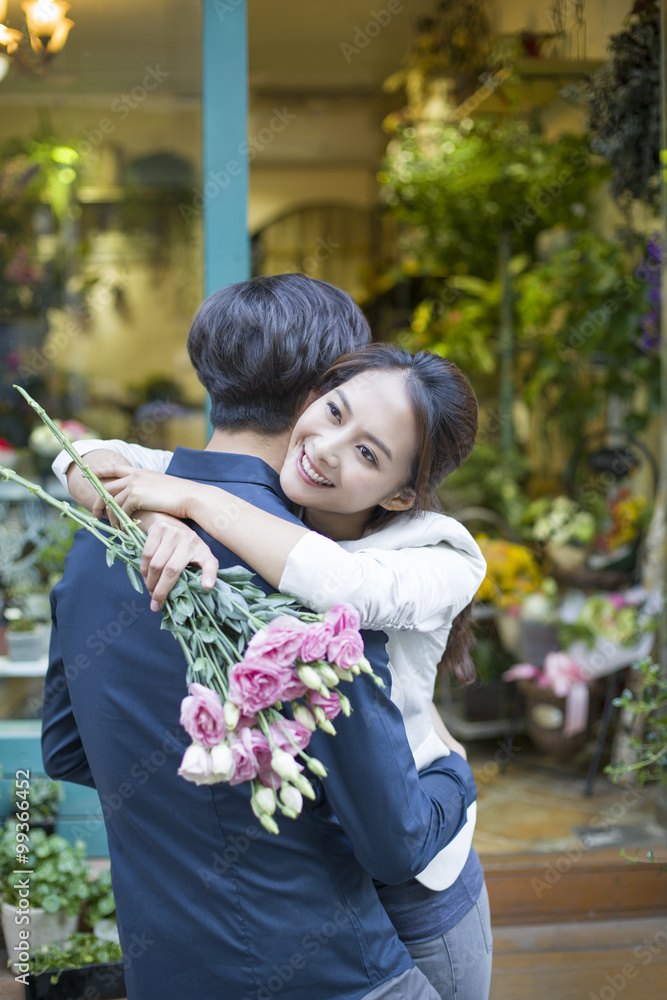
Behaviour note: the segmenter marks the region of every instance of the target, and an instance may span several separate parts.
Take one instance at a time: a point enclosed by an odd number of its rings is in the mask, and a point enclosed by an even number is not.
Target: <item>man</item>
[[[44,705],[43,750],[46,770],[51,776],[95,786],[105,814],[114,885],[130,1000],[190,1000],[196,998],[267,1000],[276,996],[298,1000],[434,1000],[436,994],[412,962],[379,902],[372,880],[401,883],[419,872],[462,826],[474,791],[468,766],[454,753],[417,775],[398,710],[366,675],[347,688],[354,714],[337,722],[338,736],[315,733],[310,746],[330,772],[298,820],[281,822],[281,833],[274,837],[259,826],[250,810],[248,785],[195,786],[178,777],[177,769],[188,739],[177,722],[185,689],[182,651],[149,610],[149,596],[135,594],[120,563],[106,567],[104,547],[87,532],[77,534],[63,579],[52,592],[53,634]],[[194,320],[188,343],[191,359],[211,398],[214,433],[205,451],[177,450],[168,471],[175,475],[216,484],[284,518],[294,520],[278,480],[292,425],[317,377],[341,354],[369,341],[368,326],[350,298],[335,288],[297,275],[282,275],[229,286],[207,299]],[[388,687],[390,680],[381,633],[365,633],[366,655]],[[238,558],[204,534],[223,567],[239,563]]]

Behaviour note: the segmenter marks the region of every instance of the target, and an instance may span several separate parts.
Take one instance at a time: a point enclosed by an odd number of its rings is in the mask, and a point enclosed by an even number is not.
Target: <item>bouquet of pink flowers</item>
[[[252,782],[251,807],[262,824],[272,833],[279,832],[274,816],[276,810],[293,819],[302,810],[303,796],[315,798],[313,786],[303,772],[306,766],[316,777],[327,777],[323,764],[305,751],[316,727],[335,735],[332,721],[339,713],[350,714],[350,702],[337,686],[363,672],[382,686],[365,657],[358,612],[349,605],[338,605],[321,616],[304,611],[289,598],[279,594],[268,595],[252,583],[253,572],[239,566],[220,571],[212,590],[204,589],[197,571],[187,567],[162,606],[162,627],[172,633],[184,652],[189,693],[181,704],[180,722],[193,741],[185,752],[178,774],[197,784]],[[144,589],[139,569],[146,535],[107,491],[58,426],[24,390],[16,386],[86,476],[118,520],[117,528],[50,496],[44,489],[0,465],[0,477],[15,481],[93,533],[106,547],[109,567],[118,559],[124,563],[132,586],[141,593]]]
[[[182,704],[180,721],[193,741],[184,756],[178,774],[198,784],[252,782],[251,806],[262,824],[272,832],[279,832],[273,816],[277,808],[286,816],[296,817],[302,809],[303,795],[314,799],[314,789],[303,773],[304,764],[319,778],[327,775],[322,763],[305,753],[313,731],[318,727],[335,735],[332,720],[341,712],[350,714],[349,700],[338,688],[340,680],[351,681],[356,673],[372,671],[364,656],[358,612],[349,605],[338,605],[322,615],[310,615],[289,607],[290,614],[280,614],[252,636],[243,655],[228,671],[216,669],[207,686],[193,680]],[[206,665],[195,660],[189,667],[189,677]],[[281,710],[289,702],[292,716],[287,718]],[[259,590],[256,600],[272,601]]]

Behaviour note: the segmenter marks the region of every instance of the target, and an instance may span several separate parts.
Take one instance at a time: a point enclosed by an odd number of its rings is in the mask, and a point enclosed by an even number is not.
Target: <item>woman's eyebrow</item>
[[[393,461],[393,456],[391,450],[381,441],[373,435],[367,432],[364,435],[370,440],[380,449],[386,454],[390,461]],[[348,399],[344,393],[340,388],[334,390],[341,400],[349,416],[353,416],[353,412]]]

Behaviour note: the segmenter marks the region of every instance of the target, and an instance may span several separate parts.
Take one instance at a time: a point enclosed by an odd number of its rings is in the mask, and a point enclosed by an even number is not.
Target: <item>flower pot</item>
[[[36,621],[50,621],[51,616],[50,601],[50,597],[48,593],[31,593],[23,596],[22,601],[27,616]]]
[[[546,553],[557,568],[564,572],[575,572],[583,567],[586,561],[588,553],[588,549],[580,546],[565,544],[566,545],[557,545],[551,542],[546,545]]]
[[[108,918],[104,918],[94,923],[93,932],[98,939],[120,944],[117,923],[115,919]]]
[[[460,694],[466,720],[473,722],[492,721],[498,719],[509,718],[511,710],[511,694],[506,683],[499,678],[488,684],[473,685],[462,688]]]
[[[553,625],[542,622],[527,619],[520,622],[520,636],[519,643],[521,656],[524,661],[538,667],[542,667],[547,654],[561,648],[557,628]]]
[[[23,947],[27,943],[20,940],[19,933],[20,929],[27,929],[29,933],[29,950],[34,951],[45,944],[62,943],[68,939],[77,930],[79,915],[71,916],[63,910],[53,914],[45,912],[42,908],[30,908],[30,923],[17,925],[15,918],[18,911],[16,907],[3,901],[2,908],[2,925],[7,953],[10,960],[17,954],[19,945]]]
[[[40,627],[31,632],[19,632],[7,631],[7,638],[9,659],[14,662],[21,662],[36,661],[41,658],[45,650],[45,630]]]
[[[520,638],[521,630],[521,623],[518,614],[507,612],[499,612],[495,619],[495,623],[498,634],[504,649],[513,656],[518,657],[522,657]]]
[[[119,962],[100,965],[90,965],[75,969],[55,970],[51,972],[44,972],[37,975],[30,974],[25,989],[26,1000],[87,1000],[93,996],[97,1000],[113,1000],[126,997],[126,989],[124,977],[124,962]],[[51,984],[51,976],[58,976],[57,982]]]
[[[548,688],[539,687],[535,681],[528,679],[518,680],[519,687],[526,700],[526,711],[527,731],[533,743],[545,753],[561,763],[565,763],[587,742],[588,726],[581,732],[570,736],[563,736],[566,708],[566,698],[557,696]]]

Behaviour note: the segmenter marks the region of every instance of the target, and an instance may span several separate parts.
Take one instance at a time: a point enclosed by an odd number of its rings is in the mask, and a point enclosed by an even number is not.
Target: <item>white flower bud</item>
[[[308,768],[318,777],[325,778],[328,772],[323,764],[317,759],[313,757],[308,757],[307,764]]]
[[[314,790],[311,783],[303,774],[299,773],[298,775],[290,779],[291,783],[307,798],[314,800],[316,797]]]
[[[360,671],[364,673],[373,673],[372,668],[370,663],[365,656],[362,656],[359,661],[357,665]]]
[[[339,691],[337,692],[340,702],[342,714],[349,718],[351,711],[351,705],[349,699],[343,694]]]
[[[316,690],[321,690],[325,688],[318,671],[312,667],[308,666],[301,666],[297,671],[299,678],[308,688]]]
[[[273,818],[265,813],[262,813],[258,815],[259,822],[271,833],[275,835],[279,835],[279,827]]]
[[[299,775],[299,769],[297,764],[293,757],[287,752],[282,750],[275,750],[272,755],[271,762],[272,769],[282,778],[292,781],[295,775]]]
[[[217,781],[228,781],[233,777],[236,765],[232,751],[227,743],[222,742],[212,748],[210,752],[211,764],[211,769]]]
[[[303,805],[303,798],[301,793],[293,786],[289,784],[283,784],[280,790],[280,798],[285,807],[297,814],[301,812]]]
[[[336,731],[334,726],[324,713],[323,709],[319,706],[314,706],[314,713],[317,724],[321,729],[331,735],[336,735]]]
[[[254,792],[251,801],[252,808],[256,815],[262,814],[267,815],[272,815],[276,808],[275,793],[272,788],[265,787],[261,787]]]
[[[304,705],[297,702],[292,702],[293,714],[294,720],[298,722],[311,731],[316,730],[316,722],[310,710]]]
[[[240,718],[240,711],[239,707],[230,701],[226,701],[224,705],[224,718],[227,729],[231,730],[235,729]]]
[[[340,678],[334,669],[326,663],[319,669],[319,673],[322,679],[328,688],[334,688],[339,682]]]

